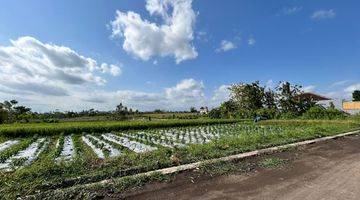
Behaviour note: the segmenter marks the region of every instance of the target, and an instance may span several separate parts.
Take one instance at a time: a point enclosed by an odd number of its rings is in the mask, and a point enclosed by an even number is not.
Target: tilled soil
[[[185,199],[255,199],[281,199],[286,200],[297,199],[301,200],[332,199],[340,199],[344,200],[353,199],[360,199],[360,137],[356,135],[309,145],[297,149],[254,158],[245,162],[251,162],[255,163],[267,157],[279,157],[288,161],[284,166],[270,169],[268,168],[255,167],[246,172],[236,172],[226,175],[211,177],[207,175],[199,176],[199,173],[193,172],[186,172],[178,174],[173,181],[166,183],[151,183],[141,188],[128,191],[120,196],[130,199],[149,199],[163,200],[174,199],[178,200]]]

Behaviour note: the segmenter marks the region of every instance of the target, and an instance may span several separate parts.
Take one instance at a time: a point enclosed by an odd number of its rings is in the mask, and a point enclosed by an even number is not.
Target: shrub
[[[219,108],[215,108],[211,110],[208,115],[209,117],[209,118],[213,119],[217,119],[221,118],[221,110]]]
[[[302,118],[307,119],[342,119],[346,117],[345,113],[333,108],[329,108],[327,109],[323,107],[319,106],[315,106],[313,107],[312,107],[302,115]]]
[[[268,119],[273,119],[277,117],[278,115],[278,113],[276,109],[261,108],[263,109],[259,109],[256,111],[256,115],[259,116],[266,117]]]
[[[294,113],[290,112],[283,112],[285,113],[281,113],[279,117],[281,119],[294,119],[298,116]]]

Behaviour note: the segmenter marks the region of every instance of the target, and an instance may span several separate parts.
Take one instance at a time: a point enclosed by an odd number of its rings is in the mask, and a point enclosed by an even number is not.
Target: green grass
[[[84,122],[71,122],[49,123],[35,123],[13,124],[6,124],[0,125],[0,136],[13,137],[24,137],[37,134],[41,136],[47,136],[61,134],[70,134],[88,132],[86,133],[101,132],[119,131],[128,130],[158,128],[185,126],[208,125],[212,124],[225,123],[232,123],[237,122],[240,120],[223,119],[225,120],[202,119],[197,119],[195,120],[175,120],[153,121],[106,121]]]
[[[270,157],[272,158],[267,158],[260,162],[260,166],[264,168],[276,168],[282,166],[286,163],[286,161],[280,158],[274,157]]]
[[[49,154],[56,154],[55,142],[61,135],[51,137],[53,141],[49,147],[34,164],[25,167],[14,172],[6,173],[0,172],[0,198],[11,199],[28,194],[33,194],[39,191],[46,191],[57,188],[66,188],[74,185],[91,183],[107,179],[126,177],[135,174],[166,167],[175,166],[170,157],[175,154],[179,159],[181,164],[189,163],[207,159],[216,158],[268,147],[285,144],[298,141],[332,135],[342,132],[359,129],[359,124],[348,121],[327,121],[327,123],[313,121],[309,122],[287,121],[286,125],[284,122],[271,121],[258,124],[247,124],[246,129],[234,129],[234,133],[226,135],[218,140],[203,144],[193,144],[183,148],[160,148],[155,151],[142,154],[126,153],[122,156],[101,160],[96,157],[91,149],[81,141],[82,134],[74,134],[73,136],[76,154],[75,160],[70,163],[65,163],[57,164]],[[221,163],[217,166],[204,168],[209,173],[226,173],[232,170],[232,166],[225,163]],[[277,164],[277,160],[268,160],[265,166],[269,166]],[[125,188],[120,182],[115,189],[120,190]],[[156,131],[148,130],[153,134],[157,135]],[[120,179],[129,182],[133,182],[132,180]],[[22,140],[33,140],[31,137]],[[179,129],[185,130],[188,128],[180,128]]]
[[[203,163],[199,168],[201,173],[203,173],[211,176],[218,175],[222,175],[227,174],[231,172],[235,171],[239,168],[238,167],[235,163],[231,162],[219,161],[221,162],[209,163]]]
[[[128,176],[115,179],[105,184],[94,184],[90,186],[80,186],[82,185],[62,190],[44,192],[36,195],[32,195],[33,199],[43,199],[51,197],[53,199],[104,199],[103,191],[109,191],[120,192],[131,188],[140,187],[148,183],[155,182],[166,182],[170,181],[173,177],[172,175],[166,175],[159,173],[154,172],[149,175],[144,175]],[[118,196],[115,198],[119,198]]]

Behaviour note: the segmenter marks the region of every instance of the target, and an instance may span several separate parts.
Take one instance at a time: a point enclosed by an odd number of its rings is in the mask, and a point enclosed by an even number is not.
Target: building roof
[[[310,99],[314,101],[318,101],[331,100],[331,98],[328,98],[314,93],[308,92],[304,92],[306,93],[303,93],[299,95],[298,95],[294,98],[298,100],[303,99]]]

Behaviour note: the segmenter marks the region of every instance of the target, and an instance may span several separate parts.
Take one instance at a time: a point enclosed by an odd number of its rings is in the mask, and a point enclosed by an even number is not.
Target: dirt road
[[[360,199],[360,136],[352,136],[348,137],[310,145],[294,151],[286,155],[279,154],[278,156],[292,157],[291,162],[280,168],[272,169],[260,169],[254,170],[248,173],[239,173],[200,180],[192,183],[187,175],[183,173],[182,178],[176,178],[172,183],[158,183],[148,185],[141,189],[132,193],[127,199],[177,199],[175,200],[185,199],[255,199],[308,200],[327,199],[325,200],[340,199],[344,200],[353,199]]]

